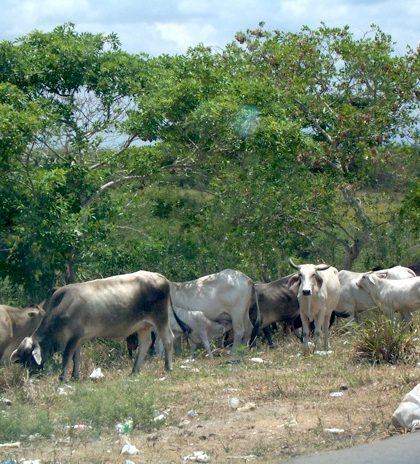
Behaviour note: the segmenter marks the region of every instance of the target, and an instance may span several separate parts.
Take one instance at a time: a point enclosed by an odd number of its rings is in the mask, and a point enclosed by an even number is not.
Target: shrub
[[[392,364],[401,363],[412,363],[418,359],[418,351],[416,343],[417,329],[413,330],[408,323],[395,320],[391,320],[380,313],[373,313],[373,317],[365,320],[356,331],[355,344],[356,358],[359,360],[366,360],[371,363],[388,363]]]

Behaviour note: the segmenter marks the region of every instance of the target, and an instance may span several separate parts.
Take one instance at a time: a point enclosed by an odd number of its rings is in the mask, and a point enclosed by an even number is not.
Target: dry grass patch
[[[49,426],[38,432],[46,436],[29,441],[26,431],[23,448],[16,451],[0,451],[0,457],[41,459],[43,463],[54,462],[68,463],[83,462],[113,463],[123,461],[120,452],[125,439],[114,431],[115,423],[129,416],[134,419],[135,429],[127,438],[140,450],[140,454],[131,458],[134,462],[181,462],[183,457],[197,450],[204,450],[214,463],[241,462],[237,457],[255,455],[253,462],[277,462],[295,455],[345,447],[384,438],[396,432],[390,426],[391,415],[406,392],[415,386],[419,380],[420,369],[412,365],[385,365],[375,366],[355,361],[353,335],[332,336],[333,354],[329,356],[305,354],[296,339],[278,340],[278,346],[272,350],[262,347],[251,353],[242,352],[242,363],[229,364],[226,352],[212,360],[200,356],[192,362],[177,358],[172,374],[164,374],[162,360],[150,360],[136,381],[127,380],[131,364],[117,347],[109,355],[105,346],[97,348],[93,344],[84,351],[85,358],[82,382],[70,385],[75,392],[67,396],[61,394],[56,372],[35,380],[19,380],[15,368],[24,376],[24,370],[15,365],[10,369],[0,369],[1,396],[11,399],[12,406],[0,406],[11,417],[32,413]],[[90,369],[100,364],[106,378],[98,384],[87,379]],[[228,402],[231,397],[239,398],[241,407],[254,402],[255,409],[240,411],[231,409]],[[63,424],[76,424],[79,420],[93,428],[83,431],[65,430]],[[168,411],[166,419],[160,422],[153,421],[154,413]],[[329,394],[338,391],[344,386],[348,387],[339,398]],[[10,376],[16,380],[15,387],[1,379]],[[344,429],[340,434],[325,432],[329,428]],[[261,357],[264,363],[251,362],[250,357]],[[11,441],[20,437],[10,434]]]

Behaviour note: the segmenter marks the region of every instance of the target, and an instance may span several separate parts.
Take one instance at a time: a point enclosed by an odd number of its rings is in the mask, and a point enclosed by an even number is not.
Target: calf
[[[212,321],[205,316],[202,311],[191,311],[178,307],[174,307],[174,311],[170,313],[170,325],[176,339],[183,335],[187,335],[190,346],[190,355],[192,358],[197,346],[202,345],[206,350],[210,358],[214,358],[212,352],[210,345],[210,341],[216,338],[222,337],[225,332],[231,328],[231,322],[228,320]],[[185,327],[188,327],[187,332]]]
[[[22,309],[4,305],[0,305],[0,364],[5,364],[9,362],[11,353],[16,349],[24,338],[33,334],[33,333],[38,327],[45,314],[44,309],[40,306],[26,308]]]
[[[98,338],[115,338],[126,337],[136,331],[141,342],[132,370],[133,375],[139,371],[151,342],[151,330],[153,326],[163,341],[165,352],[165,366],[168,371],[172,368],[172,349],[173,335],[168,323],[169,281],[160,274],[143,271],[133,273],[68,285],[56,290],[46,305],[46,316],[32,337],[25,338],[11,356],[10,360],[40,367],[55,352],[61,352],[63,360],[60,379],[65,381],[71,360],[73,360],[72,378],[79,379],[80,363],[80,348],[83,341]]]
[[[314,320],[315,326],[315,347],[317,345],[322,331],[324,335],[324,349],[328,351],[328,332],[331,315],[339,300],[340,288],[337,269],[328,265],[323,264],[319,265],[307,264],[298,266],[289,258],[290,265],[299,271],[291,276],[288,283],[289,287],[297,289],[297,296],[299,303],[299,307],[302,324],[302,342],[308,348],[308,337],[310,330],[310,322]]]
[[[339,271],[339,277],[341,288],[339,301],[337,305],[336,311],[349,313],[357,320],[359,314],[375,306],[375,303],[372,298],[364,289],[357,285],[357,283],[364,274],[345,270]],[[388,269],[383,269],[378,271],[374,271],[374,273],[381,276],[382,278],[400,280],[415,277],[415,273],[411,269],[400,266],[395,266]]]
[[[411,321],[411,312],[420,308],[420,277],[416,277],[402,280],[390,280],[384,279],[382,275],[377,273],[370,272],[363,275],[357,282],[357,286],[367,292],[376,304],[383,312],[388,317],[393,319],[395,312],[400,312],[404,320]]]

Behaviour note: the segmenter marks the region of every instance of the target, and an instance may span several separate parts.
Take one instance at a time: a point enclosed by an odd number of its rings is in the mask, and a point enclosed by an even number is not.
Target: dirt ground
[[[401,432],[394,429],[390,422],[392,414],[402,398],[420,380],[420,368],[414,366],[373,366],[356,364],[351,359],[351,348],[342,340],[336,342],[334,352],[329,355],[301,355],[299,344],[291,342],[273,350],[263,349],[252,354],[246,353],[239,364],[228,364],[224,356],[212,360],[201,358],[189,363],[182,359],[176,361],[174,373],[162,378],[149,364],[142,375],[156,375],[156,381],[167,385],[168,401],[164,416],[159,428],[149,433],[137,430],[123,436],[111,429],[97,438],[85,430],[73,430],[51,439],[38,439],[20,444],[20,448],[0,449],[0,459],[38,459],[43,463],[123,463],[127,458],[134,463],[174,463],[189,462],[184,458],[202,450],[212,463],[254,462],[259,463],[282,462],[294,456],[350,446],[382,439]],[[120,454],[125,443],[135,445],[139,454],[131,455]],[[240,404],[237,409],[230,407],[235,401]]]

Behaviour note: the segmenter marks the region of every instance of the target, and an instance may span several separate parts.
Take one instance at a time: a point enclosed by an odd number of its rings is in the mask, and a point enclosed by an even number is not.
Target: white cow
[[[358,314],[369,309],[373,308],[376,304],[368,293],[357,285],[357,283],[364,274],[345,270],[339,271],[339,278],[341,286],[340,298],[336,310],[338,312],[344,312],[349,314],[357,319]],[[394,267],[373,272],[377,275],[380,275],[382,278],[400,280],[415,277],[415,273],[411,269],[400,266],[396,266]]]
[[[190,344],[190,354],[192,358],[197,346],[202,345],[206,350],[210,358],[214,358],[210,345],[210,341],[216,338],[222,337],[225,332],[231,329],[231,322],[223,320],[220,322],[212,321],[206,317],[202,311],[191,311],[178,307],[173,307],[174,311],[170,311],[169,322],[173,333],[176,339],[186,334],[186,327],[189,332],[187,336]],[[163,354],[163,346],[158,339],[158,352]]]
[[[381,274],[370,272],[365,274],[358,280],[357,285],[368,293],[372,298],[375,303],[388,317],[392,319],[396,311],[401,313],[405,321],[411,321],[411,312],[420,308],[420,277],[416,277],[408,279],[396,280],[389,280],[382,278]]]
[[[322,332],[324,336],[324,349],[328,351],[328,333],[330,317],[338,302],[340,293],[340,285],[337,269],[325,264],[318,265],[306,264],[298,266],[289,258],[290,265],[299,271],[292,275],[289,280],[288,285],[291,289],[298,287],[298,296],[300,315],[302,322],[302,342],[308,348],[308,339],[310,328],[310,322],[314,321],[315,327],[315,346],[317,346]]]
[[[240,343],[248,343],[250,338],[253,327],[249,317],[249,310],[254,292],[254,285],[251,279],[241,272],[228,269],[217,273],[205,276],[195,280],[181,283],[170,282],[170,292],[172,300],[174,306],[184,308],[191,311],[197,310],[203,312],[208,319],[214,321],[231,320],[234,334],[234,339],[232,347],[232,354],[235,354],[237,348]]]

